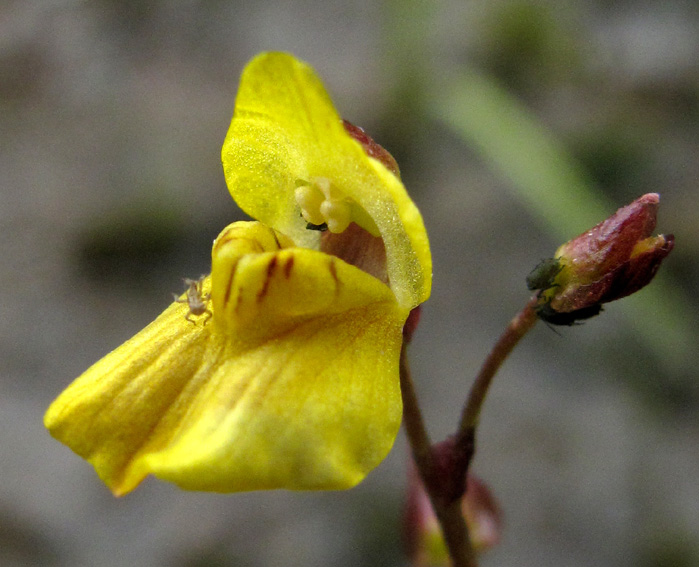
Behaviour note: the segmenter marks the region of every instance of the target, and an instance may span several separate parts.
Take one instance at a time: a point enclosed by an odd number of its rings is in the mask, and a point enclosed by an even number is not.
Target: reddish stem
[[[461,501],[443,498],[443,480],[438,473],[429,437],[426,431],[416,395],[407,359],[406,345],[404,343],[400,359],[400,378],[403,401],[403,411],[405,428],[417,469],[428,495],[442,530],[452,563],[453,567],[477,567],[475,555],[471,546],[467,528],[461,509]]]
[[[407,359],[407,340],[403,346],[400,358],[400,378],[403,401],[404,422],[416,467],[427,492],[443,533],[453,567],[477,567],[477,563],[461,508],[461,500],[465,490],[467,473],[475,448],[475,435],[482,406],[493,378],[500,367],[521,338],[531,329],[537,320],[536,305],[538,300],[535,295],[518,315],[514,317],[496,343],[483,364],[469,392],[456,435],[444,442],[433,446],[427,433],[417,399]]]
[[[477,427],[482,406],[490,385],[495,374],[522,337],[533,327],[537,320],[536,306],[538,298],[534,295],[523,309],[514,317],[496,343],[483,364],[471,388],[466,402],[464,406],[457,434],[458,437],[467,437],[472,436],[469,432]]]

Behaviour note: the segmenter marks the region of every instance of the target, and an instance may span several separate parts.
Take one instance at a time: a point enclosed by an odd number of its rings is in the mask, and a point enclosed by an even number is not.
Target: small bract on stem
[[[186,297],[182,298],[173,293],[175,302],[188,304],[189,311],[185,317],[185,319],[195,325],[196,321],[191,318],[192,315],[197,316],[205,315],[207,316],[203,321],[204,326],[214,314],[208,308],[208,304],[210,300],[210,293],[203,294],[203,283],[206,277],[204,274],[197,280],[186,278],[182,281],[188,286],[186,293]]]
[[[526,279],[527,288],[530,290],[540,290],[545,291],[554,286],[555,279],[558,274],[563,268],[558,258],[549,258],[541,261],[530,273]]]

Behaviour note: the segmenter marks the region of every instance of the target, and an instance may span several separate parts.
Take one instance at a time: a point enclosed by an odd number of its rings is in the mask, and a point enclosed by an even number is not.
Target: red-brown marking
[[[335,290],[335,294],[338,296],[341,283],[338,276],[337,272],[337,268],[335,264],[335,261],[331,258],[329,262],[329,270],[334,280],[336,285]]]
[[[232,267],[226,289],[223,302],[224,306],[228,303],[230,299],[230,295],[232,291],[235,276],[237,269],[238,263],[236,262]]]
[[[243,290],[242,286],[238,288],[238,293],[234,310],[236,314],[238,314],[242,303],[243,297]]]
[[[288,280],[290,276],[294,265],[295,258],[292,254],[287,260],[284,266],[284,277]]]
[[[278,260],[277,256],[275,254],[270,261],[267,267],[267,271],[265,280],[263,285],[257,295],[257,303],[261,302],[267,293],[269,289],[270,282],[275,271],[277,266]]]

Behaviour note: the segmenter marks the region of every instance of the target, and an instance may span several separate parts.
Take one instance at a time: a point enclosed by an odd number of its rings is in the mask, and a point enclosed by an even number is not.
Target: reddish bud
[[[498,504],[488,486],[480,478],[468,474],[466,492],[462,502],[462,509],[469,531],[469,535],[474,549],[478,552],[486,551],[499,543],[502,527],[502,514]]]
[[[409,475],[409,489],[405,517],[405,535],[412,567],[447,567],[450,563],[447,549],[437,520],[426,492],[413,465]],[[462,511],[467,525],[472,546],[476,552],[485,552],[499,542],[502,524],[502,515],[499,507],[490,490],[484,482],[469,474],[466,481],[466,491],[461,500]]]
[[[670,235],[650,236],[656,225],[656,217],[659,200],[658,194],[652,193],[644,195],[596,226],[561,246],[556,252],[554,258],[542,262],[526,280],[530,289],[538,289],[539,304],[538,311],[540,317],[553,324],[571,324],[575,321],[596,315],[601,309],[601,304],[630,295],[650,283],[662,261],[674,247],[674,237]]]
[[[362,128],[354,125],[347,120],[343,120],[343,125],[348,134],[362,145],[367,155],[378,160],[393,173],[398,177],[400,177],[399,167],[396,161],[390,153],[380,145],[373,140]]]

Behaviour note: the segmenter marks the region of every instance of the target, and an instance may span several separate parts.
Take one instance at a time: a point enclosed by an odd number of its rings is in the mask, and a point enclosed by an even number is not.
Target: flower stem
[[[403,402],[403,413],[406,432],[411,448],[416,467],[427,492],[443,533],[453,567],[478,567],[470,541],[466,524],[461,511],[461,499],[443,498],[443,480],[437,472],[431,443],[427,433],[417,399],[407,359],[407,345],[404,344],[401,352],[400,363],[400,379]]]
[[[407,359],[407,341],[404,342],[400,357],[400,379],[403,402],[404,424],[416,466],[442,530],[453,567],[477,567],[477,560],[471,544],[461,505],[469,465],[475,449],[475,435],[482,406],[493,378],[500,367],[521,338],[531,329],[537,320],[535,295],[512,320],[498,340],[484,362],[472,386],[462,412],[458,430],[451,440],[439,445],[448,448],[448,459],[444,459],[444,452],[439,457],[428,436],[418,402]]]
[[[490,385],[495,374],[522,337],[533,327],[537,320],[536,306],[538,297],[534,296],[525,306],[511,321],[485,360],[472,386],[463,409],[457,434],[458,438],[472,438],[479,419],[481,409]]]

